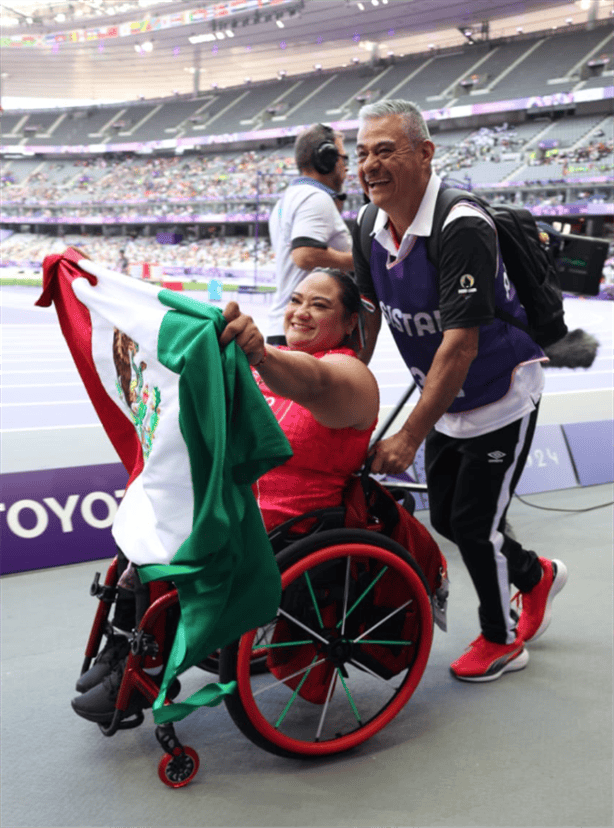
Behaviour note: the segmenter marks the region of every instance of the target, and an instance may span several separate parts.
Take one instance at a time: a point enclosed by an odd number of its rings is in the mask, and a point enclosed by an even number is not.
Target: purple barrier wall
[[[121,463],[94,466],[5,474],[0,477],[2,500],[0,504],[0,574],[31,570],[103,558],[111,558],[116,552],[110,529],[127,481],[128,476]]]
[[[111,557],[115,554],[111,526],[127,480],[127,474],[121,463],[8,474],[0,476],[2,499],[0,503],[0,575]],[[614,481],[614,465],[612,445],[613,426],[610,421],[569,425],[543,425],[537,427],[529,458],[517,489],[519,495],[570,488],[586,485]],[[424,458],[422,445],[409,474],[398,477],[424,482]],[[427,495],[415,494],[417,510],[428,509]]]
[[[562,426],[573,457],[579,480],[582,486],[593,485],[614,481],[614,423],[610,421],[597,421],[592,423],[576,424],[568,424]]]

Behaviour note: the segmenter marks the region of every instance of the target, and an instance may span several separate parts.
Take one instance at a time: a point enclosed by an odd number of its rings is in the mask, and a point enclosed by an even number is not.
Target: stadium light
[[[206,42],[210,42],[215,40],[216,38],[215,34],[209,32],[199,35],[193,35],[188,38],[189,42],[194,45],[199,43]]]

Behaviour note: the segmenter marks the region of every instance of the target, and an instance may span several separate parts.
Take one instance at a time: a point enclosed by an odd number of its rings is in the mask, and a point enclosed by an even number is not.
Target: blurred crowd
[[[238,155],[210,156],[199,154],[188,156],[165,156],[147,157],[136,155],[113,159],[103,157],[77,163],[53,162],[34,172],[22,183],[11,182],[7,177],[4,196],[6,203],[24,204],[34,202],[41,204],[104,203],[143,202],[244,200],[277,193],[287,185],[287,178],[294,174],[294,162],[290,153],[264,155],[251,151]]]
[[[235,271],[248,271],[255,266],[272,269],[274,258],[268,239],[259,239],[240,237],[225,237],[181,242],[177,244],[160,244],[155,236],[134,238],[126,236],[103,237],[99,235],[67,235],[60,237],[29,233],[16,233],[3,240],[0,245],[3,265],[40,267],[45,256],[63,251],[69,246],[76,246],[93,259],[117,271],[125,271],[129,265],[145,262],[170,267],[182,267],[204,272],[214,268],[229,276]]]
[[[502,159],[502,154],[509,153],[519,153],[523,148],[526,141],[518,136],[515,129],[504,122],[501,126],[493,127],[482,127],[451,146],[443,145],[439,147],[433,162],[435,172],[440,175],[452,175],[457,171],[470,169],[479,161],[488,161],[499,163]]]
[[[66,209],[68,217],[83,218],[94,214],[104,221],[119,217],[124,221],[136,220],[142,216],[199,220],[204,214],[227,214],[233,210],[248,212],[260,198],[269,202],[286,187],[296,173],[291,146],[286,151],[247,151],[237,155],[230,153],[214,155],[156,156],[128,155],[124,157],[101,157],[78,161],[45,161],[20,183],[9,166],[2,172],[3,206],[24,206],[23,215],[49,218],[56,214],[59,205]],[[519,137],[514,127],[505,123],[496,127],[482,127],[450,146],[445,143],[445,135],[441,135],[434,161],[434,169],[440,176],[452,176],[460,171],[471,177],[471,169],[480,162],[499,162],[516,154],[519,164],[523,163],[525,139]],[[546,154],[534,153],[529,163],[548,165],[551,161],[600,165],[613,153],[613,141],[605,135],[575,150],[555,149]],[[359,195],[360,190],[355,171],[356,164],[352,163],[346,183],[347,193]],[[473,185],[488,183],[474,180]],[[351,154],[353,149],[351,142],[347,142]]]
[[[63,226],[69,220],[98,228],[98,234],[75,236],[72,241],[93,257],[118,270],[130,263],[147,261],[163,265],[205,270],[209,268],[273,267],[273,255],[267,237],[259,239],[220,235],[223,223],[266,221],[273,202],[297,174],[291,145],[284,149],[210,155],[195,153],[178,156],[105,156],[76,160],[47,160],[30,167],[30,174],[20,182],[9,164],[3,164],[1,175],[3,213],[7,217]],[[546,187],[517,188],[490,193],[486,182],[477,181],[471,169],[484,162],[498,163],[511,158],[530,160],[524,141],[508,123],[493,127],[482,127],[449,146],[444,134],[434,137],[438,144],[433,169],[441,176],[470,189],[483,183],[490,200],[531,207],[562,206],[568,198],[576,202],[605,203],[612,198],[607,186],[586,186],[585,191]],[[531,153],[530,164],[564,163],[563,172],[576,173],[572,165],[598,170],[611,163],[614,141],[604,133],[596,133],[589,142],[573,150],[554,147],[545,154]],[[39,263],[49,253],[66,248],[68,237],[39,236],[27,233],[16,233],[2,243],[2,263]],[[99,226],[118,224],[150,225],[150,233],[157,222],[187,236],[186,223],[204,224],[208,220],[219,223],[208,239],[184,241],[175,245],[158,244],[154,235],[100,235]],[[343,217],[354,218],[363,198],[356,174],[353,141],[345,142],[351,159],[345,186],[348,196]]]

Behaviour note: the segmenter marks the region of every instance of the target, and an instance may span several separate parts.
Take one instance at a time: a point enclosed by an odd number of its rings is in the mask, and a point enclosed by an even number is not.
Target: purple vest
[[[439,280],[437,270],[427,257],[425,239],[418,236],[412,249],[402,262],[387,271],[387,251],[374,239],[372,244],[370,265],[373,283],[382,313],[389,326],[398,348],[416,383],[421,388],[443,336],[439,308]],[[492,323],[480,326],[479,348],[478,353],[470,368],[460,393],[447,411],[454,413],[466,411],[500,400],[510,388],[513,371],[519,363],[543,357],[543,351],[525,332],[496,318]],[[501,261],[495,282],[495,306],[512,314],[526,325],[526,314],[506,273]]]

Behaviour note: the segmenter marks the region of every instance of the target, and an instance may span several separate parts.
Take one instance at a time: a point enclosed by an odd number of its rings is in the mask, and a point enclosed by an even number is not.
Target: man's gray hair
[[[412,144],[416,145],[425,140],[430,140],[430,134],[422,113],[416,104],[402,99],[388,99],[363,106],[358,113],[360,121],[380,118],[395,114],[403,115],[402,120],[407,134]]]

